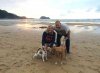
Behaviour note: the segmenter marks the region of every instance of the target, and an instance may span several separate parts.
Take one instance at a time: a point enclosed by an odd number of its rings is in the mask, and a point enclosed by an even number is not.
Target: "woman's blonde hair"
[[[55,29],[54,28],[52,25],[48,25],[46,32],[47,31],[48,33],[49,28]]]

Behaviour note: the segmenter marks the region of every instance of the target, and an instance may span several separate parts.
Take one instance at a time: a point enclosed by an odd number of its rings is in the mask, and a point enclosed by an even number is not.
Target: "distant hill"
[[[40,19],[50,19],[50,18],[45,16],[41,16]]]
[[[12,13],[6,12],[8,11],[2,10],[0,8],[0,19],[26,19],[25,15],[24,17],[23,15],[22,17]]]

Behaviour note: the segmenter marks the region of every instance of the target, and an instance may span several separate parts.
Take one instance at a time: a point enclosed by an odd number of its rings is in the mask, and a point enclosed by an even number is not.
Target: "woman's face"
[[[51,32],[49,33],[53,32],[53,27],[52,26],[48,26],[47,30],[49,31],[47,32]]]

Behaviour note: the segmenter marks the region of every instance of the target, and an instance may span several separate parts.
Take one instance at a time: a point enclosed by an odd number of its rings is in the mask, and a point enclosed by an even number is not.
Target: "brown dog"
[[[64,60],[66,55],[65,54],[65,47],[63,46],[59,46],[61,47],[53,47],[52,50],[56,57],[60,60],[60,61],[62,65],[63,58]],[[57,63],[58,62],[54,63],[57,64]]]

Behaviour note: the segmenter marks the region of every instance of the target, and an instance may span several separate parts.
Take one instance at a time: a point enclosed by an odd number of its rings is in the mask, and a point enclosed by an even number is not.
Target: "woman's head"
[[[52,25],[49,25],[47,28],[47,32],[52,33],[53,31],[54,30]]]

